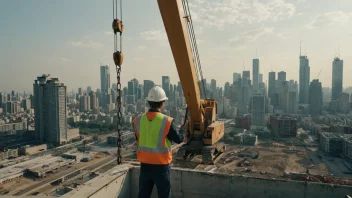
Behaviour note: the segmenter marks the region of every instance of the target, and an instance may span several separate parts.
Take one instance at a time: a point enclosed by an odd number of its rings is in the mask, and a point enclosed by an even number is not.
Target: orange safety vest
[[[171,125],[173,118],[166,116],[159,112],[148,112],[144,114],[135,118],[134,123],[134,131],[137,138],[137,160],[142,163],[148,164],[163,165],[170,164],[172,160],[171,141],[167,138]]]

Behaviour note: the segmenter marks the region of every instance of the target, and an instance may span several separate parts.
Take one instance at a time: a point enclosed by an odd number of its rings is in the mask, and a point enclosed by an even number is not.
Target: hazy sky
[[[252,60],[256,55],[256,47],[260,61],[260,72],[264,74],[264,80],[268,80],[268,71],[286,71],[288,79],[298,80],[299,62],[299,42],[303,40],[302,51],[310,58],[311,79],[317,78],[318,73],[322,69],[320,76],[323,86],[331,86],[332,61],[335,54],[340,53],[344,63],[344,87],[352,85],[352,78],[348,76],[352,71],[350,64],[352,60],[352,0],[347,0],[189,0],[191,6],[204,76],[209,80],[213,78],[217,80],[219,86],[223,86],[226,81],[232,81],[232,72],[242,72],[243,68],[252,70]],[[111,29],[112,15],[112,0],[62,0],[58,1],[36,0],[0,0],[0,91],[9,91],[13,89],[20,91],[27,90],[32,91],[32,85],[35,78],[45,72],[57,77],[68,86],[68,90],[91,86],[95,89],[100,87],[99,70],[100,63],[109,64],[111,71],[111,83],[115,82],[116,76],[112,59],[113,47],[113,37]],[[160,84],[162,75],[170,75],[172,83],[177,83],[178,75],[167,39],[156,0],[124,0],[124,48],[125,60],[122,73],[123,86],[129,80],[135,77],[141,81],[150,79]]]

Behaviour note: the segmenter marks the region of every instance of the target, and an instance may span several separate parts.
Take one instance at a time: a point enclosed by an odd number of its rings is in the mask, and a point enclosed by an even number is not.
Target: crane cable
[[[200,79],[202,83],[203,92],[206,99],[206,90],[205,81],[203,77],[202,69],[199,55],[196,38],[193,26],[193,23],[190,10],[189,7],[188,0],[182,0],[183,7],[184,11],[185,17],[187,20],[187,28],[189,37],[191,44],[191,46],[193,57],[196,60],[193,60],[194,62],[198,80]]]
[[[118,131],[117,145],[118,149],[117,150],[117,163],[120,164],[122,163],[122,157],[121,153],[122,145],[122,134],[121,130],[122,126],[121,121],[122,117],[121,106],[122,108],[121,95],[121,81],[120,83],[121,67],[123,62],[122,45],[122,33],[124,29],[124,25],[122,21],[122,0],[120,0],[120,19],[118,19],[118,0],[113,0],[113,19],[112,28],[114,32],[114,48],[113,59],[116,67],[117,79],[117,96],[116,100],[117,114],[117,133]],[[119,51],[118,50],[118,39],[120,42]],[[119,40],[118,38],[118,32],[119,33]]]

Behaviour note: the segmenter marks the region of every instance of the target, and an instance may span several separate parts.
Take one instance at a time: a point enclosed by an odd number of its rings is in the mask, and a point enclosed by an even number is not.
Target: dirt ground
[[[189,162],[174,160],[173,165],[174,167],[178,167],[202,170],[207,170],[211,169],[214,172],[238,175],[248,175],[257,177],[272,178],[282,178],[285,172],[306,173],[308,166],[310,174],[328,175],[329,171],[326,164],[321,161],[312,159],[308,156],[314,156],[316,151],[312,151],[302,147],[292,147],[277,143],[267,143],[254,146],[243,146],[227,145],[226,151],[218,162],[215,164],[216,168],[208,166],[200,165],[197,158]],[[239,154],[250,153],[255,152],[259,153],[259,157],[255,160],[250,157],[246,157],[248,162],[247,166],[236,166],[240,161],[244,160],[244,157],[240,157]]]

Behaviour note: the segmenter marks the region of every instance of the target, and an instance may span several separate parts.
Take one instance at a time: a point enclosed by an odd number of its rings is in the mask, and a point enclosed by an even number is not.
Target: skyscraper
[[[90,109],[92,109],[92,110],[98,107],[97,97],[95,92],[93,91],[92,90],[89,94],[90,100]]]
[[[89,107],[91,107],[90,102],[90,98],[89,96],[85,94],[86,95],[81,96],[80,101],[80,111],[83,112],[88,111],[92,108]]]
[[[215,79],[211,79],[211,87],[212,97],[213,99],[217,99],[217,93],[216,84],[216,80]]]
[[[155,83],[153,81],[149,80],[144,80],[144,91],[143,89],[144,93],[144,98],[148,96],[148,93],[151,88],[155,86]]]
[[[286,114],[288,111],[288,99],[289,85],[288,81],[283,81],[281,82],[280,91],[280,97],[279,95],[280,103],[280,109],[284,111]]]
[[[66,98],[66,86],[62,83],[59,82],[58,78],[50,78],[50,75],[42,75],[35,80],[33,87],[34,96],[35,122],[36,140],[40,142],[50,142],[56,145],[60,145],[62,141],[66,141],[68,137],[67,136],[67,111],[66,107],[67,103]]]
[[[332,96],[331,94],[332,100],[337,99],[342,92],[343,84],[343,60],[342,60],[337,57],[336,57],[333,62],[332,69]]]
[[[5,100],[4,101],[5,97],[4,99],[4,95],[1,91],[0,93],[0,108],[2,108],[2,106]]]
[[[182,86],[180,82],[178,82],[177,87],[177,89],[179,93],[180,97],[183,97],[183,91]]]
[[[108,91],[110,88],[110,75],[109,66],[107,65],[102,65],[104,66],[100,66],[100,70],[101,86],[101,92],[104,93],[108,93]]]
[[[162,87],[164,90],[168,98],[170,95],[170,89],[169,91],[170,85],[170,77],[168,76],[162,76]]]
[[[322,114],[323,98],[322,85],[317,78],[310,83],[309,92],[309,109],[310,115],[317,116],[315,115],[320,115]]]
[[[262,83],[263,81],[263,74],[259,74],[259,83]]]
[[[308,56],[299,56],[300,60],[299,79],[299,103],[304,104],[308,104],[309,94],[309,88],[310,76],[310,72],[309,59],[306,57]]]
[[[264,119],[265,113],[265,99],[264,95],[258,92],[254,93],[253,94],[251,108],[252,106],[251,114],[252,112],[252,125],[259,126],[265,126],[265,117]]]
[[[269,72],[269,80],[268,85],[269,83],[268,90],[268,96],[272,99],[274,93],[276,93],[276,73],[274,72]]]
[[[87,88],[87,94],[91,94],[89,93],[93,90],[92,89],[89,85]]]
[[[338,101],[338,111],[341,113],[347,113],[349,112],[351,108],[349,94],[344,92],[343,92],[339,94]]]
[[[250,82],[250,71],[243,71],[242,74],[242,82],[243,80],[242,84],[245,85],[251,85]]]
[[[78,88],[78,93],[79,95],[83,95],[83,91],[82,88]]]
[[[31,109],[31,100],[28,98],[24,99],[22,101],[22,106],[24,110],[28,110]]]
[[[133,94],[137,96],[136,97],[138,96],[138,91],[139,85],[140,85],[138,80],[136,78],[132,78],[134,79],[130,80],[134,82],[134,90]]]
[[[288,109],[287,113],[292,114],[297,114],[298,109],[297,106],[297,92],[295,91],[289,91],[288,94]]]
[[[278,81],[282,82],[286,81],[286,73],[287,72],[281,71],[279,72],[278,73]]]
[[[241,74],[239,73],[233,73],[233,83],[237,82],[240,78],[241,80]]]
[[[135,95],[135,87],[136,89],[134,82],[133,81],[129,81],[128,84],[128,95]]]
[[[258,90],[259,88],[259,59],[253,59],[253,79],[252,77],[253,83],[253,88],[254,90]]]

